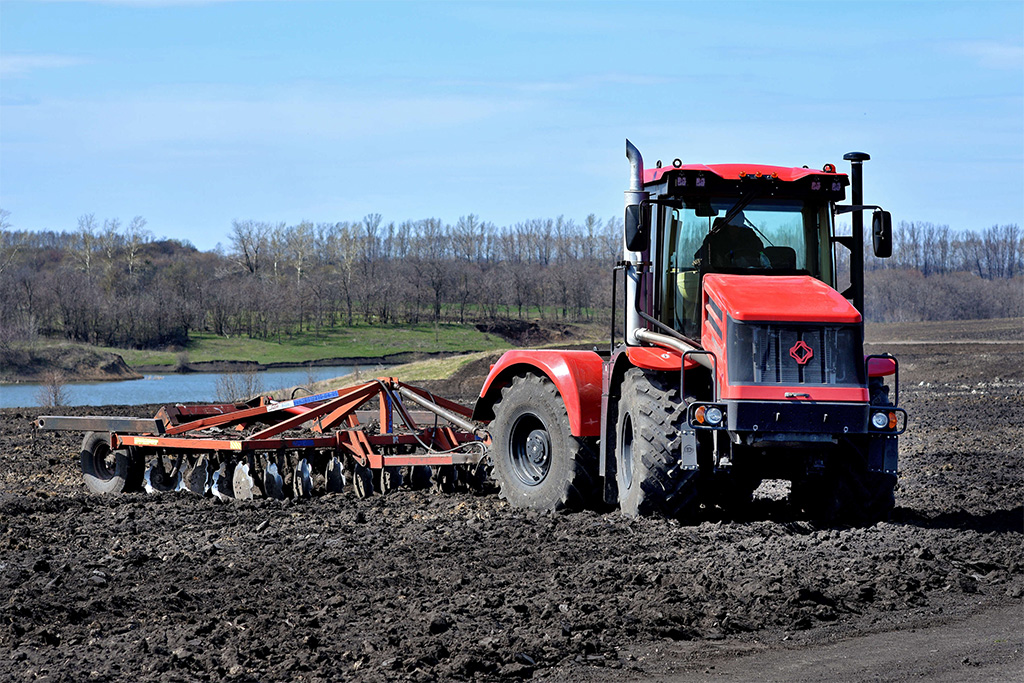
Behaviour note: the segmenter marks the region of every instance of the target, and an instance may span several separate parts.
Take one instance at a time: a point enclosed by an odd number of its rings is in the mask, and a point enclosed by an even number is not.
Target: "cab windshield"
[[[832,273],[831,251],[827,248],[831,217],[827,204],[811,203],[800,200],[753,199],[739,211],[730,211],[738,200],[730,198],[711,201],[711,212],[705,206],[701,213],[715,215],[697,216],[695,209],[662,207],[659,211],[659,272],[662,276],[660,303],[661,319],[686,335],[695,338],[699,336],[700,316],[700,285],[703,275],[710,272],[749,274],[803,274],[818,278],[831,285]]]

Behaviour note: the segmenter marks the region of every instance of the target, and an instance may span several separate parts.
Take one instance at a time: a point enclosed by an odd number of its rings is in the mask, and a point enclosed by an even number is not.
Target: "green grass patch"
[[[272,339],[250,339],[246,337],[222,337],[207,333],[195,333],[187,347],[179,351],[160,351],[104,348],[121,355],[129,366],[152,365],[174,367],[185,355],[190,363],[214,361],[254,361],[261,364],[282,363],[299,363],[338,358],[375,358],[404,353],[457,354],[501,348],[506,345],[502,338],[484,333],[469,325],[441,324],[435,325],[428,323],[409,326],[381,326],[359,325],[332,329],[315,336],[312,332],[287,335]]]
[[[314,394],[358,384],[379,376],[393,377],[403,382],[414,383],[419,381],[447,379],[455,374],[466,365],[493,353],[491,350],[442,358],[430,359],[392,366],[379,370],[368,368],[347,376],[319,381],[310,386],[304,386],[310,393]],[[284,400],[291,398],[294,387],[269,392],[275,399]]]

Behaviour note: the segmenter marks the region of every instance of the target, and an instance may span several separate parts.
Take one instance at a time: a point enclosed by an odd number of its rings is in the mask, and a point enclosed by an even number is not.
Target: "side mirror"
[[[879,258],[889,258],[892,254],[892,236],[891,215],[888,211],[878,210],[873,212],[872,221],[872,234],[874,255]]]
[[[625,210],[625,242],[627,251],[643,251],[648,248],[651,208],[649,203],[640,204],[627,206]]]

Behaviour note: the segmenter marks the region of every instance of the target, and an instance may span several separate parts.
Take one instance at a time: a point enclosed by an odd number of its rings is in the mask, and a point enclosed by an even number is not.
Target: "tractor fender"
[[[618,403],[620,398],[620,389],[625,372],[634,366],[629,351],[640,347],[620,347],[613,352],[612,357],[605,369],[603,392],[602,423],[601,422],[598,464],[598,475],[604,478],[604,499],[606,503],[615,504],[618,500],[616,473],[616,455],[611,451],[614,440],[613,433],[616,428]]]
[[[494,419],[494,407],[501,398],[501,389],[511,384],[513,378],[518,375],[533,374],[545,376],[555,385],[565,405],[572,435],[580,437],[595,437],[600,434],[601,420],[602,358],[594,351],[548,350],[514,350],[504,353],[491,368],[474,408],[473,419],[486,422]]]
[[[675,349],[656,347],[627,347],[626,352],[630,363],[634,366],[650,370],[679,372],[684,363],[687,370],[695,369],[699,364],[693,358],[688,356],[684,361],[680,352]]]

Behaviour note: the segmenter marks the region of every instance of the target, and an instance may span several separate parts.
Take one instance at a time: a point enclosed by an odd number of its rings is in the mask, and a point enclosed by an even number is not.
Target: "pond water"
[[[202,373],[182,374],[169,373],[165,374],[146,375],[143,379],[134,380],[101,382],[70,382],[65,385],[66,405],[128,405],[206,402],[218,402],[218,382],[223,375],[216,373]],[[318,381],[348,375],[356,371],[356,366],[326,366],[324,367],[272,369],[256,373],[257,392],[265,392],[307,384],[311,379]],[[0,407],[40,407],[40,385],[32,383],[19,384],[0,384]],[[360,366],[358,370],[369,378],[382,374],[381,366]],[[241,384],[243,375],[235,375],[236,381]]]

